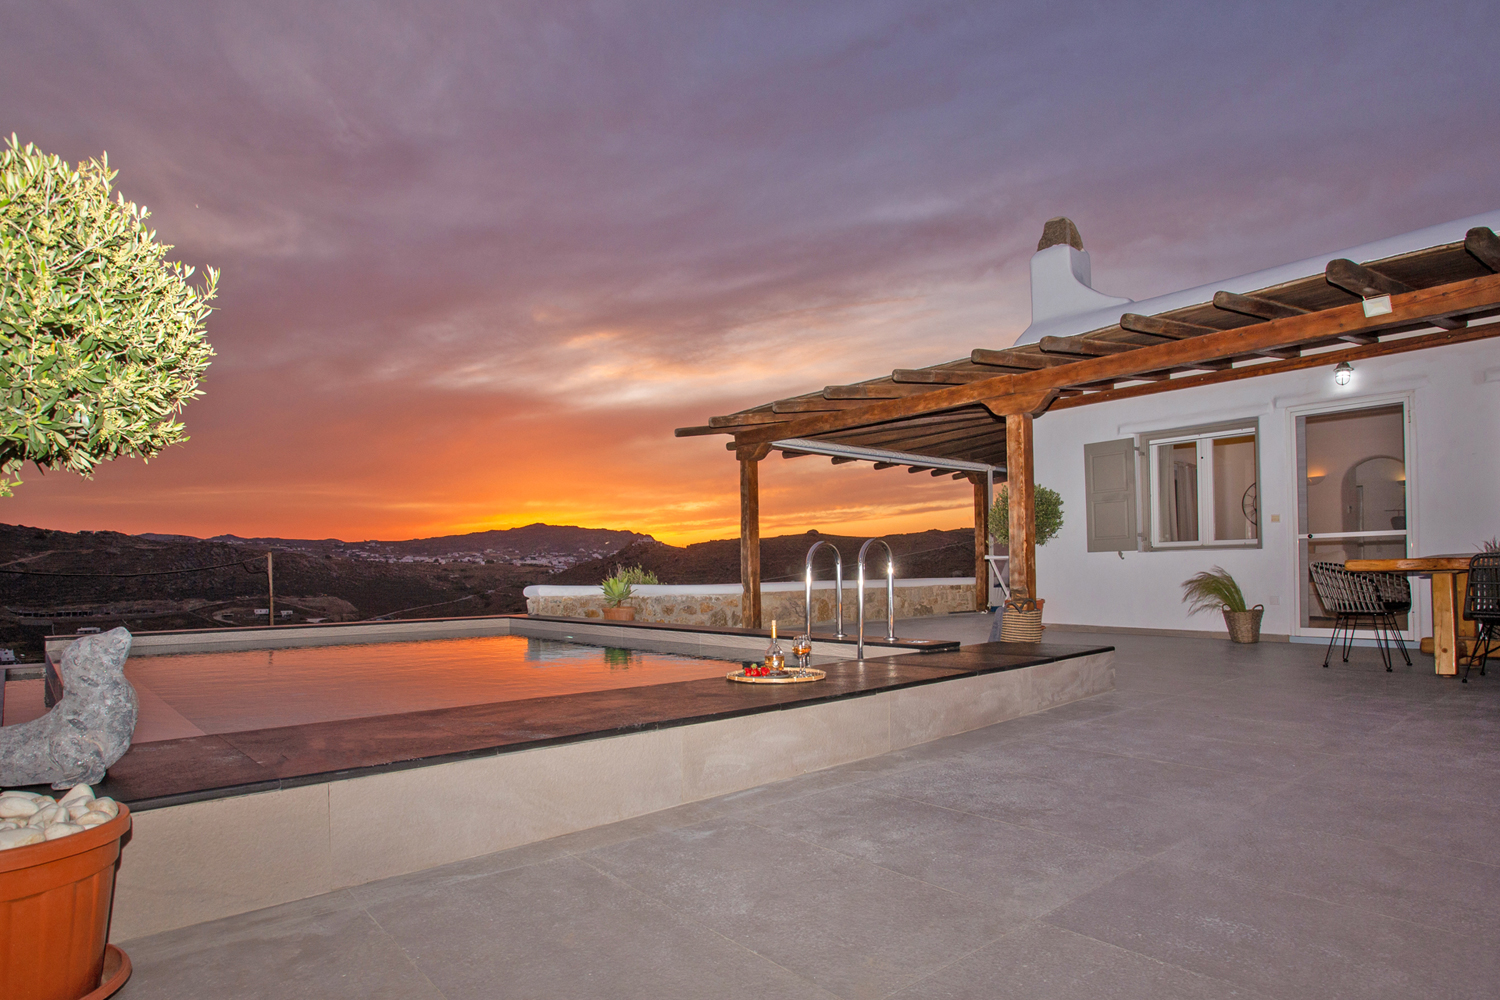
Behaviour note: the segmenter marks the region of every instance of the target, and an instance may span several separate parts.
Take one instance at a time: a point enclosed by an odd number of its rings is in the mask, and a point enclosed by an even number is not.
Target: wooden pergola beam
[[[785,420],[783,416],[768,409],[764,410],[747,411],[735,414],[710,417],[709,426],[722,429],[728,429],[736,427],[779,422]]]
[[[1150,384],[1129,386],[1096,392],[1061,400],[1053,404],[1053,409],[1063,409],[1095,403],[1240,380],[1308,368],[1333,366],[1342,361],[1354,361],[1468,342],[1500,336],[1500,324],[1487,324],[1458,330],[1411,337],[1311,355],[1304,355],[1290,360],[1236,368],[1227,372],[1175,378],[1168,384]]]
[[[901,443],[903,452],[915,449],[917,454],[922,454],[924,449],[973,436],[1000,432],[1001,425],[993,419],[980,423],[967,423],[961,426],[941,427],[918,434],[912,434],[909,430],[903,433],[894,428],[884,434],[868,437],[840,437],[836,443],[875,448],[895,442]]]
[[[1012,596],[1016,598],[1033,598],[1037,595],[1035,565],[1034,455],[1033,417],[1026,413],[1015,413],[1006,415],[1007,477],[1009,525],[1009,583]]]
[[[1476,227],[1469,230],[1464,241],[1464,250],[1494,272],[1500,272],[1500,239],[1493,230],[1487,227]]]
[[[1342,289],[1363,299],[1374,296],[1406,293],[1415,290],[1410,286],[1378,271],[1345,258],[1330,260],[1325,269],[1325,279],[1329,284]],[[1446,329],[1456,329],[1465,325],[1463,321],[1439,317],[1432,320],[1433,325]]]
[[[1120,319],[1120,327],[1129,332],[1174,340],[1186,339],[1220,331],[1216,328],[1198,325],[1160,316],[1149,316],[1132,313],[1124,313]]]
[[[1061,337],[1047,336],[1042,338],[1038,346],[1044,353],[1057,353],[1086,356],[1102,356],[1125,353],[1146,345],[1122,343],[1085,335],[1083,336]]]
[[[1214,307],[1225,311],[1229,311],[1267,321],[1294,317],[1308,314],[1308,310],[1272,299],[1260,296],[1218,291],[1213,296],[1212,303]]]
[[[758,463],[768,455],[770,448],[768,443],[739,447],[736,454],[740,464],[741,549],[742,627],[760,629],[762,611],[761,588]]]
[[[850,408],[860,405],[859,400],[832,400],[819,395],[774,401],[771,405],[773,412],[779,414],[810,412],[831,412]]]
[[[928,391],[924,386],[892,383],[884,383],[844,385],[831,385],[824,388],[822,395],[829,400],[892,399],[915,395]]]
[[[1074,361],[1062,369],[1048,368],[961,385],[949,386],[904,399],[879,401],[838,413],[810,414],[775,427],[748,427],[735,434],[741,443],[785,437],[811,437],[835,431],[879,424],[982,402],[1000,404],[1005,396],[1105,381],[1129,379],[1142,372],[1168,370],[1205,360],[1248,355],[1267,348],[1280,348],[1355,335],[1375,337],[1382,331],[1430,322],[1431,318],[1482,312],[1500,307],[1500,275],[1490,275],[1393,296],[1391,314],[1368,318],[1358,303],[1142,348],[1120,355]]]
[[[995,373],[991,371],[985,371],[954,369],[896,369],[892,374],[893,380],[899,383],[926,384],[963,384],[993,377]]]
[[[1039,354],[1025,353],[1011,349],[996,350],[977,348],[971,352],[971,360],[973,364],[1005,367],[1031,371],[1062,366],[1074,363],[1073,359],[1050,357]]]
[[[988,610],[989,573],[987,559],[989,542],[988,521],[988,511],[989,501],[986,477],[976,474],[968,474],[973,485],[974,523],[974,564],[975,582],[974,593],[975,611],[980,612]]]

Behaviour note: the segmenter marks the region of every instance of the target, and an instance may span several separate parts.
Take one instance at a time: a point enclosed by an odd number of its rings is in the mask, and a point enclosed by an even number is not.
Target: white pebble
[[[53,823],[66,822],[70,817],[67,809],[59,805],[52,805],[44,806],[29,818],[26,825],[35,828],[40,828]]]
[[[28,828],[0,831],[0,850],[4,850],[44,842],[45,836],[41,830]]]
[[[7,819],[5,820],[0,820],[0,831],[18,829],[21,824],[14,820]]]
[[[71,819],[75,820],[90,811],[91,811],[89,802],[75,801],[66,805],[67,810]]]
[[[84,827],[70,823],[55,823],[47,827],[43,832],[46,842],[83,832]]]
[[[17,796],[50,803],[54,800],[45,794],[24,790],[17,789],[8,791],[0,791],[0,796]]]
[[[89,804],[91,811],[101,812],[113,818],[119,815],[119,806],[117,802],[109,797],[100,797],[92,800]]]
[[[104,813],[91,811],[73,821],[82,828],[89,828],[107,823],[114,818]]]
[[[26,818],[37,812],[41,805],[34,798],[19,796],[12,792],[0,797],[0,818]]]
[[[95,797],[92,788],[86,784],[77,784],[58,800],[62,804],[66,805],[78,801],[86,802]]]

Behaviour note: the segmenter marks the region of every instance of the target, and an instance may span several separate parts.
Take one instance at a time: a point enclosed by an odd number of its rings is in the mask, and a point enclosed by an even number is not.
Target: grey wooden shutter
[[[1136,502],[1136,469],[1134,439],[1122,439],[1085,445],[1085,464],[1087,535],[1087,551],[1134,551],[1138,548]]]

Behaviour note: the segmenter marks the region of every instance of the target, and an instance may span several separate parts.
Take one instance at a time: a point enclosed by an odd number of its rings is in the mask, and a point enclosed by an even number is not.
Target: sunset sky
[[[58,528],[357,539],[414,537],[544,522],[640,530],[675,543],[738,534],[737,468],[721,437],[673,439],[671,429],[758,402],[1008,345],[1028,323],[1027,260],[1048,216],[1077,220],[1102,291],[1139,298],[1500,207],[1500,103],[1491,80],[1500,4],[1130,4],[898,2],[612,3],[45,2],[2,0],[0,129],[75,162],[107,151],[125,197],[149,206],[156,231],[184,262],[222,269],[206,395],[182,414],[192,440],[152,461],[118,460],[89,480],[28,469],[0,521]],[[869,534],[968,524],[968,484],[774,455],[763,465],[762,533],[818,529]]]

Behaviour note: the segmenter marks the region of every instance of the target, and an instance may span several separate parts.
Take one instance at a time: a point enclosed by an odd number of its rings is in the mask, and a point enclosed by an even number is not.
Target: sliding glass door
[[[1315,562],[1342,563],[1355,558],[1399,558],[1408,555],[1407,407],[1403,402],[1300,414],[1295,417],[1297,464],[1297,539],[1300,576],[1299,634],[1326,634],[1334,625],[1333,610],[1324,606],[1312,584],[1309,566]],[[1412,630],[1404,614],[1397,619],[1403,632]]]

